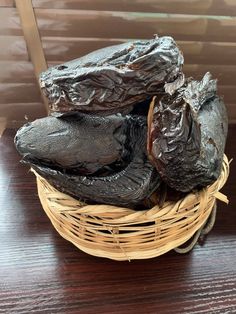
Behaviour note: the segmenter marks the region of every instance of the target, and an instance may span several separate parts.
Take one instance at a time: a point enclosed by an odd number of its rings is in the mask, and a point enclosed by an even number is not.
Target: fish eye
[[[59,65],[57,69],[59,70],[63,70],[68,68],[68,67],[64,65],[60,65],[60,67]]]

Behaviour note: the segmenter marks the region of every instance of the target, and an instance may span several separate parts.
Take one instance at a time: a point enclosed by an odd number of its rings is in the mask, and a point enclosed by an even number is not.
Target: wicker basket
[[[149,210],[135,211],[130,209],[107,205],[87,205],[69,196],[58,191],[34,171],[37,178],[38,192],[40,200],[45,211],[57,231],[63,237],[85,252],[95,256],[104,257],[116,260],[126,260],[152,258],[163,254],[168,251],[179,247],[195,235],[195,242],[201,231],[211,214],[217,198],[222,201],[228,203],[227,197],[218,191],[225,185],[229,172],[229,163],[227,157],[224,156],[222,171],[218,180],[210,186],[195,193],[191,193],[177,202],[165,202],[162,207],[156,206]]]

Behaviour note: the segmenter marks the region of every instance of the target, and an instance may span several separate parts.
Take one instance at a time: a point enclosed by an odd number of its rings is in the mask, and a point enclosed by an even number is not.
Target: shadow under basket
[[[199,236],[210,231],[215,217],[216,198],[228,204],[227,197],[219,191],[223,186],[227,180],[229,173],[229,163],[227,157],[224,156],[222,171],[220,177],[211,185],[201,190],[194,193],[190,193],[179,201],[175,202],[166,201],[161,208],[157,205],[151,209],[140,211],[136,211],[126,208],[107,205],[87,205],[65,194],[58,191],[34,171],[37,178],[38,194],[42,205],[45,211],[58,233],[67,240],[83,251],[94,256],[103,257],[121,261],[126,260],[152,258],[163,254],[173,249],[181,253],[189,251],[197,241]],[[179,247],[187,242],[191,242],[184,248]]]

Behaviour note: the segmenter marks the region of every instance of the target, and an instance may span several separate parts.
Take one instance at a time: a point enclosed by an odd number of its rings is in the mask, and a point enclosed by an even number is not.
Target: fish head
[[[74,74],[74,70],[70,71],[68,66],[64,65],[59,65],[47,69],[47,70],[41,73],[39,79],[39,84],[41,89],[43,93],[47,98],[49,102],[50,105],[61,103],[65,103],[66,104],[71,102],[69,97],[68,96],[68,89],[70,85],[70,82],[73,82]]]
[[[32,122],[29,122],[22,126],[17,132],[14,139],[14,142],[17,150],[23,158],[23,160],[28,160],[32,159],[32,160],[36,158],[39,159],[43,158],[44,160],[48,157],[45,158],[45,152],[51,153],[56,150],[56,146],[52,144],[55,142],[54,137],[47,137],[48,133],[52,133],[56,131],[59,132],[61,125],[60,120],[53,117],[46,117],[44,118],[38,119]],[[57,144],[60,145],[60,142]]]

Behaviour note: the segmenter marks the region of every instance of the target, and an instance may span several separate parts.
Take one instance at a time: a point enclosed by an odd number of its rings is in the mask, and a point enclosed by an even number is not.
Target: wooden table
[[[147,313],[209,313],[236,313],[236,197],[235,190],[236,162],[232,162],[230,177],[223,191],[229,198],[231,202],[228,206],[222,203],[218,203],[217,221],[204,246],[196,246],[192,252],[186,255],[181,255],[171,252],[155,259],[127,262],[118,262],[90,256],[80,251],[57,234],[41,207],[37,195],[34,175],[28,171],[27,167],[18,163],[20,159],[14,148],[13,141],[14,131],[8,129],[0,140],[0,313],[81,313],[85,314],[108,313],[116,314]],[[228,158],[234,157],[236,151],[236,126],[230,126],[227,147]]]

